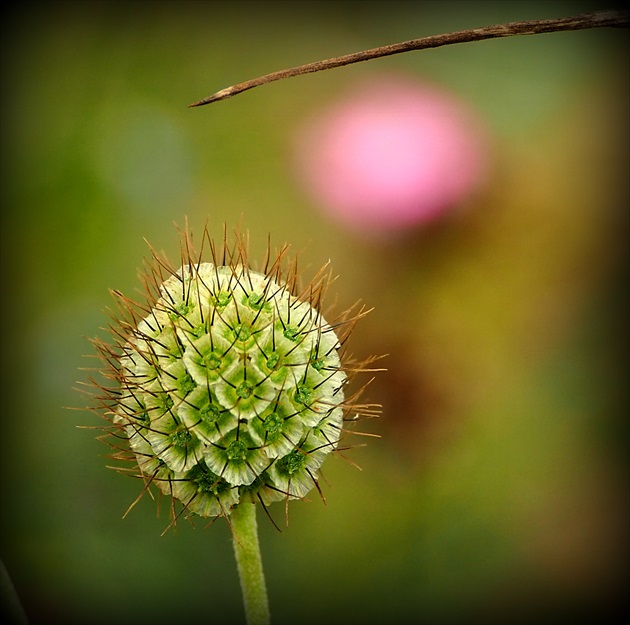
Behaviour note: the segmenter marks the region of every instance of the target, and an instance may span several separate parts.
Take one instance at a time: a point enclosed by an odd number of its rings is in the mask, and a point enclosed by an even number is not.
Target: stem
[[[189,106],[196,107],[226,99],[255,87],[275,81],[288,78],[335,68],[373,59],[411,51],[438,47],[446,45],[519,35],[525,35],[603,27],[626,26],[630,24],[628,13],[616,11],[598,11],[569,17],[531,21],[514,22],[430,36],[375,48],[311,63],[275,72],[225,88]]]
[[[256,504],[243,502],[234,508],[230,514],[233,538],[233,542],[240,582],[243,596],[246,618],[248,625],[269,625],[270,621],[268,602],[258,537],[256,515]]]

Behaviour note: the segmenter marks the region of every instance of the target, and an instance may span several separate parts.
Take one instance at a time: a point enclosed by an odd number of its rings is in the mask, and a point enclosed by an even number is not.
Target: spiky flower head
[[[182,504],[179,514],[171,507],[174,521],[182,512],[207,517],[227,516],[240,501],[260,502],[265,506],[277,500],[301,499],[318,484],[318,472],[328,453],[341,450],[340,441],[348,422],[375,413],[370,406],[357,404],[358,393],[348,398],[346,386],[355,373],[367,370],[367,361],[357,362],[347,355],[345,343],[357,319],[368,312],[355,306],[328,320],[321,307],[331,276],[326,265],[308,285],[301,287],[296,262],[287,266],[287,246],[272,259],[270,247],[261,270],[249,268],[247,238],[237,230],[231,244],[226,234],[218,247],[205,229],[199,253],[194,250],[190,233],[182,233],[181,264],[176,270],[165,257],[153,251],[142,276],[146,302],[136,302],[113,290],[118,306],[109,330],[114,342],[94,341],[104,366],[100,371],[109,382],[105,385],[93,380],[97,410],[107,418],[106,439],[114,448],[114,458],[134,464],[128,471],[144,480],[146,491],[154,487]]]

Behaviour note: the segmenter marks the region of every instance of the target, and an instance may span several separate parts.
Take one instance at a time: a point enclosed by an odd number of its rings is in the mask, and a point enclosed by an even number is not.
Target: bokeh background
[[[230,84],[286,67],[398,41],[507,21],[558,17],[599,8],[596,2],[22,2],[2,11],[2,555],[32,624],[156,624],[192,621],[223,624],[244,622],[227,523],[183,522],[162,538],[169,510],[145,497],[123,521],[122,514],[139,493],[139,483],[107,469],[106,449],[84,425],[101,426],[100,418],[82,409],[86,401],[74,388],[87,377],[93,351],[86,337],[102,336],[111,287],[133,295],[148,242],[177,259],[177,224],[216,234],[241,222],[250,232],[253,257],[263,254],[269,232],[274,244],[292,243],[306,273],[330,259],[339,277],[334,287],[342,306],[360,298],[375,310],[356,328],[352,347],[357,355],[389,354],[365,398],[383,404],[383,416],[362,426],[382,437],[346,454],[362,471],[336,455],[325,464],[325,507],[318,497],[291,505],[287,528],[282,503],[270,510],[283,532],[279,533],[262,515],[259,528],[275,624],[484,624],[568,622],[621,606],[627,584],[628,461],[627,412],[628,53],[626,31],[607,29],[514,38],[415,52],[267,85],[209,107],[190,109],[186,105]],[[446,219],[384,239],[354,230],[329,217],[296,177],[293,152],[298,129],[355,83],[392,71],[441,86],[477,112],[491,138],[491,173],[480,191]]]

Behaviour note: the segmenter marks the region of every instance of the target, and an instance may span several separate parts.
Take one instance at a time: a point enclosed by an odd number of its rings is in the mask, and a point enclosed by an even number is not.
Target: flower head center
[[[230,302],[232,298],[231,292],[223,291],[218,291],[215,295],[211,296],[211,301],[213,305],[217,308],[221,310],[225,308]]]
[[[220,412],[218,408],[213,404],[209,404],[202,407],[199,411],[199,415],[201,419],[204,423],[212,424],[219,418]]]
[[[301,332],[300,328],[296,326],[292,325],[287,325],[284,329],[283,333],[284,337],[293,342],[298,342],[300,338]]]
[[[263,294],[255,293],[251,293],[246,299],[248,306],[254,310],[260,310],[264,306],[265,302],[265,298]]]
[[[278,460],[277,464],[278,468],[281,472],[290,476],[301,470],[306,463],[307,459],[306,455],[297,450],[296,450]]]
[[[244,342],[248,340],[252,335],[252,331],[250,327],[245,324],[241,323],[236,325],[233,331],[237,341]]]
[[[252,396],[254,389],[254,385],[251,383],[245,380],[236,388],[236,393],[239,398],[243,399],[247,399]]]
[[[307,406],[312,403],[314,394],[313,389],[308,386],[302,384],[297,386],[294,393],[294,398],[295,402]]]
[[[174,322],[177,318],[184,317],[193,309],[193,305],[185,302],[181,302],[176,304],[173,308],[169,314],[169,318]]]
[[[280,356],[277,352],[273,352],[267,359],[266,361],[266,365],[268,369],[273,370],[277,368],[280,362]]]
[[[247,456],[247,447],[242,441],[236,440],[231,443],[226,449],[226,454],[229,461],[244,461]]]
[[[177,448],[182,449],[186,449],[193,439],[191,433],[187,429],[183,429],[173,433],[171,436],[171,441],[173,445]]]
[[[271,436],[275,436],[281,431],[284,421],[281,416],[274,412],[268,415],[263,422],[263,426],[267,433]]]
[[[215,370],[221,367],[222,363],[222,358],[215,353],[216,352],[212,352],[204,356],[202,360],[203,364],[207,369],[211,370]]]

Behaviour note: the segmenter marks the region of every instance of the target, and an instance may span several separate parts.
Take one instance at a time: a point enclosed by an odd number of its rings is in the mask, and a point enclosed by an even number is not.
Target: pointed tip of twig
[[[221,90],[209,96],[198,101],[188,105],[188,108],[193,108],[198,107],[218,101],[226,99],[234,95],[240,91],[233,86]]]
[[[193,108],[202,106],[209,103],[207,100],[200,100],[200,101],[192,103],[187,105],[188,108]]]
[[[214,101],[212,98],[206,98],[204,99],[187,105],[188,108],[193,108],[202,106],[206,104],[208,104]]]

